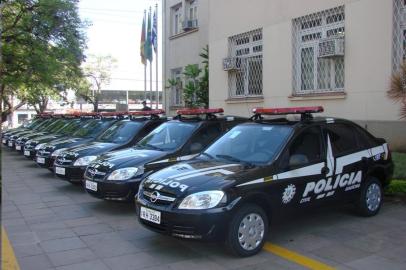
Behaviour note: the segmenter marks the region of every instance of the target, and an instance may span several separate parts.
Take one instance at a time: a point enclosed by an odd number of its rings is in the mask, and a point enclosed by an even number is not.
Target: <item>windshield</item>
[[[32,129],[35,130],[43,130],[45,128],[55,120],[56,119],[47,119],[43,121],[38,125],[37,125]]]
[[[244,125],[236,126],[211,145],[203,154],[213,158],[226,160],[233,162],[244,162],[257,165],[269,163],[279,151],[279,150],[292,132],[292,128],[288,126],[270,125],[260,124]]]
[[[97,137],[100,133],[112,124],[112,122],[113,121],[109,120],[94,119],[88,122],[75,132],[71,135],[73,136],[80,137],[86,137],[93,138]]]
[[[31,129],[40,124],[43,120],[44,119],[39,118],[36,118],[32,119],[33,120],[27,122],[24,124],[23,125],[24,128],[28,128]]]
[[[58,119],[56,120],[44,129],[45,132],[53,132],[57,130],[62,127],[65,123],[65,120],[61,119]]]
[[[74,119],[72,120],[71,120],[64,126],[59,130],[57,132],[58,134],[67,135],[73,134],[76,130],[77,131],[80,126],[85,124],[87,122],[84,120],[78,119]]]
[[[116,123],[109,128],[99,137],[98,141],[114,143],[124,143],[132,139],[135,134],[139,131],[143,124],[142,122],[138,122],[125,120],[126,121],[121,121]]]
[[[155,129],[140,141],[136,146],[143,148],[149,148],[162,151],[167,151],[174,150],[178,148],[186,142],[198,125],[198,123],[169,122],[168,122],[161,125]]]

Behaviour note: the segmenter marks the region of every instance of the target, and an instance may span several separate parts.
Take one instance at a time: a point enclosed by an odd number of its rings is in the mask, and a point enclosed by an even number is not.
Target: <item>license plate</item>
[[[39,157],[37,157],[37,163],[44,164],[45,164],[45,158]]]
[[[21,146],[19,145],[17,145],[15,146],[16,150],[21,150]]]
[[[65,168],[59,167],[55,167],[55,172],[56,174],[65,175]]]
[[[25,150],[24,153],[25,156],[30,156],[30,151]]]
[[[13,144],[10,140],[8,143],[9,148],[10,147],[14,146],[13,145]]]
[[[2,139],[2,143],[5,144],[6,143],[6,139]]]
[[[140,211],[140,218],[154,223],[159,224],[161,223],[161,213],[158,211],[147,208],[141,206]]]
[[[97,191],[97,182],[93,182],[93,181],[86,180],[85,185],[86,189],[92,190],[93,191]]]

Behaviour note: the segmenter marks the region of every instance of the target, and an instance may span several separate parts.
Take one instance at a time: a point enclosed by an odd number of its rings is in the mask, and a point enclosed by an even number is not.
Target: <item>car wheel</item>
[[[254,204],[247,204],[238,209],[230,223],[226,240],[226,244],[231,253],[237,256],[245,257],[254,255],[261,250],[265,242],[268,232],[268,219],[266,214],[262,208]]]
[[[357,205],[357,209],[359,213],[363,216],[368,217],[376,215],[379,211],[381,207],[382,203],[383,195],[382,185],[378,179],[374,177],[370,177],[366,183],[361,190],[361,194]]]

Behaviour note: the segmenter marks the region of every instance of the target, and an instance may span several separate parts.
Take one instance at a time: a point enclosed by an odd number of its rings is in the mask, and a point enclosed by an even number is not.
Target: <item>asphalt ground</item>
[[[296,215],[288,215],[272,223],[270,229],[270,236],[262,252],[255,256],[247,258],[237,258],[229,255],[220,243],[205,243],[176,239],[160,235],[143,228],[136,219],[134,206],[130,204],[117,203],[102,201],[89,196],[81,186],[73,185],[55,178],[48,170],[39,168],[31,161],[16,153],[3,149],[2,154],[2,269],[37,269],[41,270],[54,269],[62,270],[111,269],[178,269],[196,270],[203,269],[346,269],[406,269],[406,203],[385,200],[379,215],[371,218],[358,217],[349,206],[332,209],[321,209]]]

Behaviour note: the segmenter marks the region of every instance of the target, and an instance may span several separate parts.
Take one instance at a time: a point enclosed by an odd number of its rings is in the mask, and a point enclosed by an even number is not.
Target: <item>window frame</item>
[[[254,97],[263,97],[263,32],[262,28],[254,30],[229,37],[228,41],[229,43],[229,51],[228,53],[229,57],[239,57],[240,69],[233,71],[229,71],[228,75],[229,93],[229,98]],[[260,79],[259,83],[255,82],[259,80],[253,80],[251,84],[250,82],[252,74],[251,73],[253,64],[252,63],[257,61],[260,63],[257,67]],[[252,86],[256,86],[256,84],[260,85],[256,91],[252,91]]]
[[[182,77],[183,69],[184,68],[173,68],[175,69],[171,69],[171,78],[175,80],[178,80],[178,84],[176,86],[172,86],[171,89],[171,106],[183,106],[183,90],[182,90],[184,82]]]
[[[171,32],[172,36],[177,35],[183,32],[182,21],[182,2],[171,7]]]
[[[344,92],[345,86],[345,56],[330,58],[318,58],[318,45],[320,40],[338,35],[336,34],[330,35],[332,31],[338,33],[345,32],[345,9],[343,5],[335,8],[324,10],[320,12],[310,14],[297,18],[293,19],[292,23],[293,29],[293,70],[294,74],[293,79],[293,94],[296,95],[317,94],[329,92],[337,93]],[[308,89],[303,88],[302,51],[308,48],[312,48],[313,52],[312,87]],[[329,64],[328,75],[329,80],[322,82],[319,76],[323,72],[318,69],[323,61]],[[338,75],[338,71],[336,69],[336,64],[339,58],[341,58],[343,62],[342,73]],[[328,22],[328,18],[339,15],[342,14],[342,19],[334,22]],[[342,81],[342,85],[336,85],[337,80],[341,75]],[[322,83],[329,87],[319,87]],[[311,23],[315,24],[308,26]],[[308,38],[307,41],[303,39]]]

